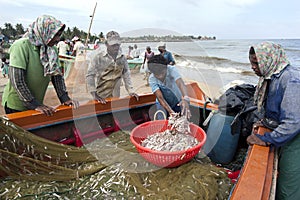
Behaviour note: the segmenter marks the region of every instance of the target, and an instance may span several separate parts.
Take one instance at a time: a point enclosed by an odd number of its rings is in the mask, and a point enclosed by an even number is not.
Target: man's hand
[[[63,103],[63,105],[71,106],[75,109],[77,109],[79,106],[79,101],[75,100],[71,100],[73,99],[69,100]]]
[[[257,134],[258,133],[258,129],[259,127],[263,127],[263,125],[261,121],[258,121],[253,124],[252,133]]]
[[[40,112],[46,115],[47,116],[52,116],[54,112],[55,112],[57,111],[53,108],[45,105],[41,105],[37,107],[36,106],[35,110]]]
[[[184,100],[182,100],[179,104],[179,105],[181,108],[181,115],[184,116],[184,115],[188,118],[186,119],[190,119],[191,115],[191,113],[189,107],[189,102],[188,102]]]
[[[138,102],[139,99],[139,95],[135,93],[129,93],[129,95],[135,97]]]
[[[254,134],[251,134],[251,135],[247,137],[247,143],[250,145],[254,145],[254,144],[262,146],[269,146],[270,144],[261,140],[261,139]]]
[[[191,115],[190,108],[189,110],[190,100],[188,96],[184,96],[182,99],[182,100],[179,104],[179,105],[181,108],[181,115],[184,116],[184,115],[188,118],[186,119],[190,119]]]
[[[107,101],[99,96],[98,95],[96,92],[97,91],[93,91],[92,93],[91,91],[91,94],[94,100],[95,100],[101,103],[102,104],[106,104],[107,102]]]

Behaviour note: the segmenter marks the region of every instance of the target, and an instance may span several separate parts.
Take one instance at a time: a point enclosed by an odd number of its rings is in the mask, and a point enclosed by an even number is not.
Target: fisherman
[[[157,96],[157,104],[158,110],[160,110],[166,114],[172,115],[174,113],[181,113],[181,115],[186,115],[189,119],[191,116],[189,106],[190,100],[187,95],[187,91],[186,86],[179,73],[175,66],[168,65],[166,60],[163,56],[159,55],[155,55],[149,59],[148,64],[148,70],[152,73],[149,78],[149,83],[153,93]],[[158,115],[158,119],[163,117]]]
[[[122,78],[123,78],[126,90],[127,90],[129,95],[135,97],[138,101],[139,97],[134,91],[127,60],[125,56],[123,55],[120,47],[121,45],[121,39],[119,33],[111,31],[107,33],[105,42],[106,50],[97,49],[93,55],[89,64],[88,69],[86,76],[87,87],[89,91],[93,98],[103,104],[107,103],[106,102],[105,98],[114,97],[120,97],[120,90]],[[95,79],[97,76],[97,85],[95,85]]]
[[[74,36],[76,37],[73,37],[72,42],[75,43],[73,48],[72,53],[71,55],[74,56],[83,55],[85,48],[85,47],[81,40],[78,36]]]
[[[139,58],[140,54],[141,54],[140,49],[139,50],[137,46],[135,43],[131,52],[132,58]]]
[[[152,57],[154,56],[154,52],[152,51],[150,46],[148,46],[147,45],[146,50],[144,54],[144,58],[143,63],[140,68],[140,73],[144,73],[144,78],[142,79],[147,81],[146,86],[149,86],[149,79],[150,73],[148,69],[148,60]]]
[[[292,66],[287,57],[283,48],[278,44],[270,42],[264,42],[250,48],[249,55],[249,59],[253,70],[259,79],[254,96],[259,111],[264,113],[264,118],[254,125],[254,133],[247,138],[247,142],[251,145],[256,144],[262,146],[273,146],[279,149],[279,171],[276,190],[276,200],[296,200],[300,199],[300,115],[299,111],[300,99],[300,72],[299,67]],[[257,130],[258,126],[264,126],[272,130],[261,135],[257,134]]]
[[[161,41],[158,45],[158,48],[157,46],[159,53],[160,51],[160,55],[161,55],[167,60],[167,64],[170,65],[175,65],[175,61],[172,55],[172,53],[166,50],[166,43],[162,42]]]
[[[65,28],[65,24],[51,16],[47,15],[42,15],[35,20],[30,26],[27,33],[20,39],[15,41],[10,48],[10,56],[9,77],[10,79],[5,87],[2,99],[2,104],[5,110],[6,114],[29,110],[29,109],[36,110],[50,117],[55,112],[55,108],[43,104],[44,97],[49,84],[50,80],[54,86],[58,97],[62,104],[71,106],[74,108],[78,108],[79,102],[71,99],[68,95],[63,77],[61,74],[57,49],[55,46],[59,39]]]

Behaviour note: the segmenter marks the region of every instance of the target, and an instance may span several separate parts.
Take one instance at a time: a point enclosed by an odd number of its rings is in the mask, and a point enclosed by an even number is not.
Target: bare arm
[[[191,117],[190,108],[189,110],[190,99],[189,99],[185,83],[184,82],[182,79],[183,78],[180,78],[176,80],[176,83],[180,90],[182,95],[182,102],[181,100],[180,105],[182,109],[181,113],[182,115],[186,115],[188,119],[189,118]]]
[[[156,96],[159,102],[168,112],[170,114],[174,113],[174,112],[170,106],[166,101],[164,98],[162,93],[160,89],[156,90],[154,93]]]
[[[181,92],[181,93],[183,97],[186,96],[187,96],[187,91],[186,86],[182,79],[183,78],[178,78],[176,81],[176,83]]]

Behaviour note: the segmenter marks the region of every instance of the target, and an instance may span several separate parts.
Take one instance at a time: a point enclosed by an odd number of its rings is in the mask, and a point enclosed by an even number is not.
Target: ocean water
[[[248,53],[250,46],[257,44],[264,41],[272,41],[283,46],[291,63],[296,66],[300,66],[300,39],[266,39],[264,40],[215,40],[180,42],[166,42],[167,50],[173,53],[174,56],[181,73],[187,78],[219,87],[224,86],[229,83],[237,80],[254,85],[258,82],[258,78],[252,71],[248,58]],[[150,43],[137,43],[139,49],[143,52],[146,46],[150,46],[155,53],[158,53],[157,48],[157,43],[152,42]],[[134,44],[124,43],[122,47],[124,53],[127,53],[128,46]]]

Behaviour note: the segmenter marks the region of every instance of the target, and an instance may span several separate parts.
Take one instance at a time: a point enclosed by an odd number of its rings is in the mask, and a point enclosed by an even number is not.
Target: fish
[[[152,150],[161,151],[165,151],[172,152],[186,150],[195,146],[199,143],[197,139],[190,135],[191,131],[190,130],[190,122],[188,121],[186,116],[180,116],[179,113],[175,113],[177,114],[172,114],[169,118],[168,122],[168,126],[166,130],[162,132],[155,133],[151,135],[150,135],[142,141],[141,145]]]

